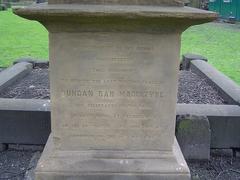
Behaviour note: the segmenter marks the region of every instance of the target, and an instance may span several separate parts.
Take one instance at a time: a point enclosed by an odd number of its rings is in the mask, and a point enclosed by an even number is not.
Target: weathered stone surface
[[[196,105],[190,104],[178,104],[177,109],[177,115],[185,115],[187,114],[199,116],[207,116],[210,124],[211,130],[211,148],[218,148],[222,149],[233,148],[240,148],[240,138],[239,134],[240,124],[240,107],[237,105],[208,105],[198,104],[200,105],[194,104]]]
[[[177,1],[156,0],[120,1],[109,0],[106,6],[106,1],[91,1],[87,4],[74,3],[78,1],[62,1],[60,2],[74,4],[48,4],[15,10],[15,13],[27,18],[38,20],[46,26],[50,33],[50,76],[52,119],[52,132],[36,171],[36,180],[49,179],[100,179],[132,180],[139,179],[154,180],[158,179],[171,180],[181,179],[185,180],[190,179],[189,171],[174,136],[175,128],[175,120],[178,67],[180,47],[180,36],[182,31],[191,25],[206,22],[215,18],[217,14],[189,8],[179,7]],[[146,6],[154,4],[170,6]],[[130,4],[143,6],[126,6]],[[56,3],[60,1],[51,1],[49,3]]]
[[[54,5],[43,4],[39,5],[35,5],[24,8],[15,8],[13,12],[26,18],[37,20],[43,23],[51,33],[58,32],[128,32],[151,33],[162,33],[167,34],[173,32],[181,33],[183,31],[189,26],[215,20],[218,14],[207,11],[185,7],[142,6],[122,6],[92,5],[73,5],[69,4],[59,5]],[[56,23],[49,23],[49,21],[53,21]]]
[[[185,158],[185,159],[196,160],[209,160],[210,156],[210,149],[211,133],[208,119],[204,116],[184,115],[180,116],[178,116],[177,121],[176,132],[176,136],[182,151]]]
[[[39,160],[36,172],[36,179],[56,179],[61,180],[68,179],[79,180],[77,179],[96,180],[94,179],[105,180],[111,179],[118,180],[135,180],[139,179],[150,180],[157,180],[161,179],[172,180],[183,180],[190,179],[190,175],[185,161],[181,153],[180,149],[176,140],[174,142],[172,151],[121,151],[116,150],[112,151],[106,150],[98,151],[100,150],[78,151],[57,151],[54,149],[54,145],[52,141],[51,135],[41,158]],[[53,150],[57,155],[51,155]]]
[[[0,128],[0,143],[27,144],[45,144],[51,130],[51,127],[49,122],[50,118],[49,105],[49,101],[42,100],[8,99],[0,99],[0,119],[1,123]]]
[[[178,58],[179,46],[178,41],[180,37],[176,34],[168,35],[141,34],[113,33],[63,33],[59,34],[50,34],[50,40],[52,43],[51,54],[55,54],[51,58],[51,62],[50,78],[51,76],[50,86],[53,88],[51,92],[53,137],[57,144],[58,149],[65,150],[72,150],[105,149],[112,150],[116,149],[123,150],[168,150],[172,149],[173,139],[170,135],[174,133],[174,127],[175,111],[177,86],[176,81],[178,74],[177,70],[178,62],[174,60]],[[65,59],[71,59],[71,63]],[[65,51],[60,50],[64,47]],[[167,58],[172,60],[165,61]]]
[[[208,59],[200,55],[194,54],[184,54],[182,57],[182,69],[185,70],[189,70],[191,61],[198,60],[206,61],[207,63]]]
[[[183,2],[180,0],[49,0],[48,3],[51,4],[106,4],[129,5],[161,5],[178,6],[183,6]]]
[[[212,131],[211,146],[213,148],[240,148],[240,137],[239,133],[240,125],[240,112],[238,109],[238,116],[232,116],[234,115],[227,117],[228,116],[222,117],[211,117],[210,122]]]

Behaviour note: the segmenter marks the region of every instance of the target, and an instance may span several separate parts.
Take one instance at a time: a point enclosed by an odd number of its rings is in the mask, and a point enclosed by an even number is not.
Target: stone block
[[[216,13],[182,7],[182,1],[170,0],[90,0],[50,0],[49,4],[37,5],[13,11],[23,17],[40,21],[49,30],[50,57],[51,61],[50,72],[51,100],[51,116],[52,132],[35,172],[37,180],[50,179],[67,179],[104,180],[108,179],[121,180],[134,180],[138,179],[151,180],[190,180],[190,173],[177,142],[175,138],[175,122],[177,83],[181,33],[191,25],[210,21],[216,18]]]
[[[184,54],[182,57],[181,69],[184,70],[189,70],[190,66],[190,62],[195,60],[199,60],[206,61],[207,63],[208,59],[200,55],[192,54]]]
[[[240,148],[240,113],[238,116],[220,117],[212,117],[209,119],[211,126],[212,132],[211,143],[211,147],[214,148],[230,148],[235,149]]]
[[[192,160],[209,160],[210,156],[210,145],[211,133],[208,119],[204,116],[184,115],[177,117],[176,134],[176,136],[182,151],[185,158],[185,159]]]
[[[177,109],[177,115],[184,115],[188,114],[198,116],[207,116],[208,119],[210,124],[211,130],[211,148],[227,149],[232,148],[240,148],[240,136],[239,132],[240,126],[240,106],[236,105],[217,105],[197,104],[178,104]]]
[[[0,123],[1,121],[0,130],[0,143],[15,144],[45,144],[50,133],[51,129],[50,122],[50,118],[49,101],[42,100],[24,99],[0,99]]]

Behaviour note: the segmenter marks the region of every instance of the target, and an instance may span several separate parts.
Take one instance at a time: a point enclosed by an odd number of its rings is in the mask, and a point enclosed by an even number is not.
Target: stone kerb
[[[234,148],[240,148],[240,138],[239,134],[240,124],[240,106],[236,105],[216,105],[196,104],[178,104],[177,107],[177,115],[180,116],[184,115],[188,115],[188,114],[200,117],[205,116],[207,117],[210,125],[211,133],[211,148],[229,149]],[[200,124],[204,123],[204,121],[199,121]],[[181,130],[177,128],[177,132]],[[197,139],[196,142],[198,142]]]
[[[6,69],[0,72],[0,92],[4,90],[7,87],[18,80],[18,79],[22,78],[28,74],[32,69],[32,64],[26,62],[22,62],[12,66],[12,67]]]
[[[0,143],[12,144],[10,143],[19,144],[45,144],[50,133],[51,128],[50,121],[50,105],[48,100],[38,100],[0,99],[0,104],[3,104],[0,108],[1,125],[0,138]],[[209,105],[177,104],[177,116],[192,115],[202,117],[206,116],[208,118],[211,128],[211,148],[234,148],[240,147],[240,140],[238,134],[240,126],[240,107],[235,105]],[[202,153],[196,156],[188,156],[192,149],[187,149],[184,144],[180,143],[180,146],[187,150],[182,152],[186,159],[202,159],[203,160],[208,158],[207,154],[208,152],[206,148]],[[188,146],[197,147],[198,144],[201,144],[197,136],[195,136],[194,131],[191,131],[192,139],[192,143],[189,143]],[[181,141],[183,142],[189,138],[185,132],[177,127],[177,133],[176,135],[185,133],[185,136],[181,136]],[[189,125],[194,127],[193,123],[206,124],[205,121],[192,121]],[[17,131],[9,131],[9,126],[12,129],[17,129]],[[206,136],[205,142],[209,142],[208,141],[208,137]],[[208,147],[208,144],[206,143],[204,147]],[[198,133],[203,133],[200,129]],[[30,131],[25,131],[26,128]],[[8,104],[6,109],[6,104]]]
[[[50,117],[50,109],[49,100],[24,99],[8,99],[0,98],[0,143],[11,144],[23,144],[38,145],[45,144],[48,138],[49,134],[51,130]]]
[[[190,68],[191,62],[196,60],[200,60],[208,62],[208,59],[205,57],[200,55],[188,53],[189,54],[185,54],[182,56],[181,69],[184,70],[189,70]]]

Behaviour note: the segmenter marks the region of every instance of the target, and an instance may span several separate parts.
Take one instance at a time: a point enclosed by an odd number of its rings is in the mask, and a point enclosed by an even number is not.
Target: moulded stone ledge
[[[159,5],[176,6],[182,6],[184,5],[183,1],[179,0],[49,0],[48,3],[51,4],[114,4],[135,5],[135,4],[142,5]]]
[[[189,26],[208,22],[217,19],[217,14],[212,12],[186,7],[181,7],[171,6],[167,7],[163,6],[144,6],[136,5],[132,6],[124,5],[92,5],[70,4],[51,4],[44,3],[22,8],[13,9],[14,13],[25,18],[39,21],[51,32],[102,32],[136,32],[155,33],[182,32]]]

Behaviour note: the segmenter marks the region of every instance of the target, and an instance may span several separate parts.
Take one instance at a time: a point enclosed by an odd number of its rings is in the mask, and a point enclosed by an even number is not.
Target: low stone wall
[[[240,136],[239,134],[240,124],[239,87],[232,81],[214,68],[206,62],[206,57],[202,60],[198,60],[202,56],[198,56],[195,60],[193,56],[187,56],[191,58],[184,61],[185,67],[201,76],[204,76],[225,98],[229,99],[228,103],[233,105],[218,105],[196,104],[177,104],[177,112],[176,135],[184,155],[186,159],[196,159],[205,160],[209,159],[210,148],[240,148]],[[0,99],[0,144],[1,142],[0,150],[6,148],[5,144],[20,144],[43,145],[45,144],[51,131],[50,102],[49,100],[25,99]],[[39,62],[27,60],[25,60],[15,62],[15,65],[5,70],[0,73],[0,90],[4,90],[8,86],[31,71],[33,67],[44,67],[48,66],[48,62]]]

